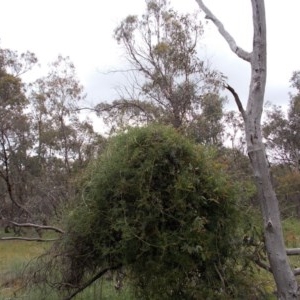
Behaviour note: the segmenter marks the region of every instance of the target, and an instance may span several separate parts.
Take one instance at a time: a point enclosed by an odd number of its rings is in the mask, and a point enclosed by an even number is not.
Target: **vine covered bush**
[[[122,269],[126,274],[128,282],[132,285],[139,299],[223,299],[235,297],[239,286],[243,283],[244,269],[238,261],[239,242],[243,239],[238,236],[239,228],[239,213],[237,209],[233,184],[214,160],[212,151],[193,143],[172,128],[159,126],[152,126],[131,129],[112,138],[106,150],[97,161],[92,164],[82,180],[78,193],[78,206],[69,214],[67,234],[62,243],[65,255],[61,269],[63,273],[63,281],[75,287],[89,275],[105,269]]]

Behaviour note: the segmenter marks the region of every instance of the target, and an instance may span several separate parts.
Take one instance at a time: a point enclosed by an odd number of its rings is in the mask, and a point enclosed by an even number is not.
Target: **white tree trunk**
[[[265,149],[262,141],[261,126],[261,118],[263,107],[267,71],[266,60],[267,56],[266,51],[266,26],[264,0],[251,0],[252,4],[254,33],[253,40],[253,51],[249,53],[237,46],[235,41],[231,35],[226,31],[223,25],[204,4],[202,0],[196,0],[200,7],[206,15],[206,18],[211,20],[217,27],[220,33],[225,39],[233,52],[241,58],[249,62],[251,66],[251,77],[247,107],[245,112],[240,102],[237,103],[244,119],[248,155],[252,166],[256,182],[263,218],[265,243],[272,272],[276,283],[278,299],[298,299],[299,295],[297,282],[293,271],[290,267],[285,247],[281,224],[278,202],[271,180]]]

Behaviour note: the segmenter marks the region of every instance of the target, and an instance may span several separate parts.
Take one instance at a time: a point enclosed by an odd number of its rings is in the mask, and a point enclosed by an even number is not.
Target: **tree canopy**
[[[203,34],[203,26],[198,15],[181,14],[170,7],[168,1],[146,0],[146,12],[141,16],[127,16],[115,30],[115,38],[124,50],[124,54],[128,62],[128,69],[126,73],[129,79],[128,85],[121,89],[120,98],[110,103],[99,103],[96,107],[97,113],[105,119],[109,126],[125,127],[129,124],[148,124],[154,122],[159,122],[163,124],[170,124],[176,128],[180,128],[196,138],[200,142],[208,144],[221,142],[221,135],[223,127],[221,123],[221,118],[224,101],[219,94],[224,78],[221,73],[213,69],[210,64],[199,50],[199,43]]]
[[[80,120],[78,110],[78,103],[84,97],[83,89],[76,76],[76,70],[69,58],[60,57],[52,64],[47,76],[38,79],[33,83],[25,84],[22,79],[22,74],[29,72],[37,62],[35,55],[30,52],[19,54],[15,51],[0,48],[0,178],[1,196],[0,221],[6,220],[10,222],[28,222],[47,223],[51,217],[59,215],[59,206],[67,203],[72,194],[71,178],[75,176],[76,172],[84,167],[87,163],[102,146],[104,139],[95,132],[90,121],[86,119]]]

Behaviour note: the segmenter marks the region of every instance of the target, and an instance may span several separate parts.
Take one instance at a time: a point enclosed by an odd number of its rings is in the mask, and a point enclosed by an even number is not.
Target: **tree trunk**
[[[253,169],[257,187],[258,195],[260,201],[263,218],[265,243],[267,251],[268,257],[275,282],[276,282],[278,299],[298,299],[298,289],[296,280],[293,272],[289,264],[286,252],[280,219],[280,215],[277,198],[271,183],[268,165],[265,152],[261,141],[258,140],[252,144],[257,150],[249,150],[253,147],[248,144],[248,153]],[[251,134],[247,133],[247,140],[252,138]]]
[[[262,141],[261,126],[261,118],[263,107],[266,80],[267,68],[266,60],[267,56],[266,51],[266,32],[265,9],[263,0],[251,0],[253,13],[253,25],[254,29],[253,42],[253,51],[249,53],[237,46],[235,41],[231,35],[226,31],[223,25],[204,4],[202,0],[196,0],[200,7],[206,15],[217,27],[220,33],[225,39],[234,53],[241,58],[249,62],[251,66],[251,79],[247,107],[245,112],[237,95],[233,94],[244,119],[248,155],[252,166],[256,182],[263,218],[265,243],[270,264],[277,288],[277,295],[278,299],[298,299],[299,295],[297,282],[294,273],[289,264],[282,231],[278,201],[271,181],[268,162],[267,162],[265,149]]]

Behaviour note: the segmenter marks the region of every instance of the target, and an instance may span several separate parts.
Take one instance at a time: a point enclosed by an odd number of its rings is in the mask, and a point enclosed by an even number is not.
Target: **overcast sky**
[[[123,53],[113,38],[113,31],[120,21],[129,14],[141,14],[144,10],[145,4],[144,0],[28,0],[0,0],[1,7],[0,18],[0,36],[2,48],[9,48],[20,52],[30,50],[36,54],[42,66],[46,67],[48,63],[54,61],[58,55],[69,56],[76,66],[78,77],[88,93],[87,101],[91,104],[112,99],[116,97],[115,87],[122,85],[122,76],[117,74],[104,75],[103,72],[119,68],[123,60]],[[289,100],[289,80],[293,71],[300,70],[300,42],[299,38],[300,20],[300,0],[266,0],[266,5],[268,33],[268,78],[266,96],[266,100],[281,105],[286,106]],[[201,56],[209,58],[213,66],[228,76],[229,82],[239,93],[244,103],[247,95],[249,82],[249,65],[235,56],[213,26],[209,23],[206,27]],[[251,11],[250,0],[206,0],[206,3],[219,18],[241,47],[247,50],[251,51],[252,36]],[[172,6],[179,11],[191,12],[200,11],[195,0],[170,0]],[[36,70],[35,74],[41,74],[45,68]]]

